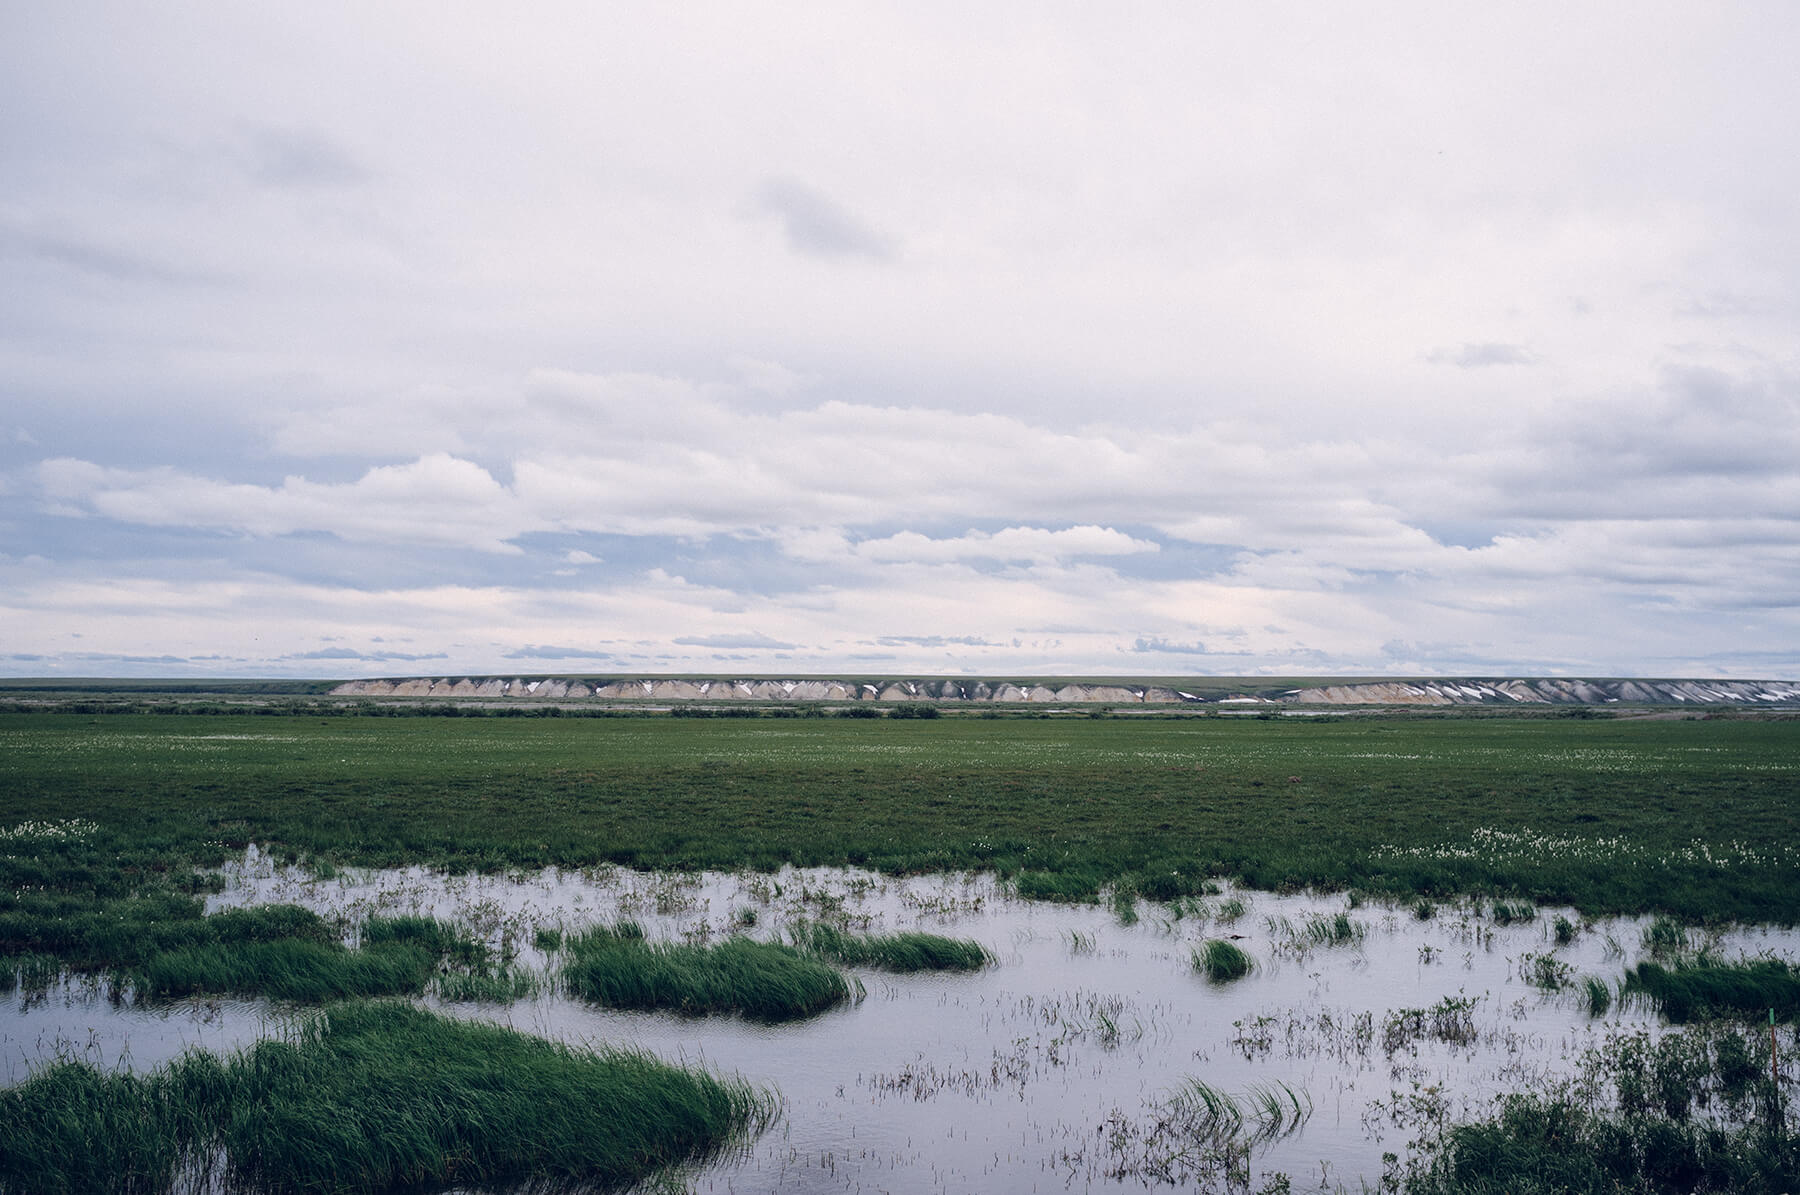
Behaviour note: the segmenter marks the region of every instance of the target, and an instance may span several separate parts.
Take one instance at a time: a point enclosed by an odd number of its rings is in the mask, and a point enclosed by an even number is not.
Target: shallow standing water
[[[1177,905],[1073,906],[1017,901],[986,876],[896,879],[842,869],[676,876],[603,869],[480,877],[409,871],[347,872],[322,880],[272,864],[252,848],[208,907],[289,901],[344,918],[350,934],[370,914],[425,913],[465,923],[540,971],[555,964],[531,946],[535,931],[637,919],[651,940],[714,941],[730,931],[776,939],[796,920],[828,919],[874,933],[914,928],[979,940],[997,961],[977,974],[897,975],[857,968],[865,995],[856,1005],[786,1025],[597,1009],[553,991],[509,1005],[422,1003],[564,1041],[638,1046],[671,1061],[735,1073],[781,1093],[781,1117],[745,1150],[686,1176],[696,1191],[890,1192],[1223,1189],[1230,1163],[1197,1147],[1168,1111],[1172,1097],[1195,1078],[1239,1100],[1252,1130],[1261,1091],[1285,1111],[1235,1175],[1255,1189],[1267,1173],[1286,1172],[1296,1190],[1374,1185],[1435,1111],[1477,1116],[1494,1096],[1570,1071],[1583,1050],[1622,1032],[1659,1028],[1653,1012],[1629,1002],[1594,1020],[1574,987],[1549,993],[1533,977],[1600,975],[1612,985],[1641,954],[1641,918],[1584,923],[1569,910],[1540,909],[1527,921],[1497,926],[1485,907],[1447,905],[1423,921],[1410,908],[1348,907],[1345,899],[1232,891]],[[145,1008],[111,1003],[102,983],[76,980],[0,1004],[0,1081],[11,1084],[58,1055],[146,1070],[193,1046],[224,1052],[287,1029],[298,1012],[261,1001],[192,1000]],[[1231,937],[1256,960],[1250,976],[1214,986],[1193,967],[1194,950],[1218,937]],[[1723,953],[1798,955],[1795,932],[1745,928],[1716,940]],[[1405,1011],[1444,1008],[1462,1009],[1459,1041],[1406,1032]],[[1316,918],[1347,914],[1354,940],[1327,945],[1308,931]],[[1572,942],[1557,946],[1551,928],[1560,914],[1579,927]]]

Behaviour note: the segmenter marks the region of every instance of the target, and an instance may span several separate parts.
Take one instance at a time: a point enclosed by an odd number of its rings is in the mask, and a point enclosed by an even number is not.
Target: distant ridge
[[[920,702],[954,704],[1244,705],[1509,706],[1529,704],[1690,706],[1800,704],[1800,682],[1761,680],[1516,678],[1406,679],[1310,683],[1301,687],[1262,687],[1253,679],[1196,678],[1192,684],[1115,681],[982,681],[936,678],[876,680],[803,678],[795,679],[645,677],[610,679],[468,677],[352,680],[334,687],[331,695],[360,697],[737,702]]]

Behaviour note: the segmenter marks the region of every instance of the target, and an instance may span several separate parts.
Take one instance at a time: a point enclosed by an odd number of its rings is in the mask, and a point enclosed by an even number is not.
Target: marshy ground
[[[1773,1120],[1800,1054],[1784,986],[1793,980],[1796,867],[1796,723],[1536,721],[1343,723],[1012,721],[302,719],[36,715],[0,719],[0,953],[10,960],[0,1039],[6,1099],[17,1099],[59,1060],[152,1078],[194,1046],[229,1060],[259,1041],[310,1041],[327,997],[503,1026],[594,1058],[626,1045],[747,1095],[727,1120],[663,1158],[726,1153],[679,1178],[696,1190],[1214,1189],[1481,1190],[1457,1161],[1544,1155],[1535,1125],[1558,1124],[1589,1166],[1659,1166],[1675,1176],[1645,1189],[1782,1189],[1795,1147]],[[615,999],[583,986],[578,969],[607,935],[687,974],[802,969],[825,985],[778,1016],[733,995],[713,1004]],[[1736,1006],[1686,1027],[1671,1023],[1652,988],[1664,976],[1776,1001],[1779,1087],[1768,1083],[1770,1027]],[[191,1163],[177,1174],[276,1190],[303,1179]],[[40,1189],[45,1173],[0,1167],[0,1190]],[[617,1179],[593,1163],[564,1175],[590,1187]],[[454,1187],[416,1159],[390,1172]],[[562,1174],[504,1160],[491,1176]],[[1536,1190],[1607,1189],[1562,1176]]]
[[[1495,911],[1491,901],[1447,901],[1422,920],[1415,906],[1230,890],[1168,903],[1060,905],[1018,899],[988,875],[895,878],[830,868],[760,873],[644,874],[617,868],[459,876],[424,871],[334,869],[327,879],[253,850],[226,867],[212,910],[290,904],[344,927],[408,920],[462,927],[534,984],[521,999],[472,1002],[433,984],[410,1003],[454,1019],[496,1024],[580,1049],[628,1047],[780,1096],[774,1125],[744,1147],[683,1177],[693,1190],[1175,1189],[1254,1190],[1285,1174],[1299,1187],[1375,1185],[1459,1123],[1491,1114],[1508,1093],[1604,1084],[1602,1059],[1680,1037],[1646,998],[1628,996],[1596,1016],[1578,979],[1593,976],[1618,994],[1632,964],[1689,955],[1794,957],[1800,937],[1774,928],[1685,932],[1672,950],[1669,923],[1641,917],[1586,921],[1571,910]],[[791,1020],[636,1011],[596,1003],[576,984],[557,982],[585,930],[626,921],[651,942],[694,949],[724,943],[786,943],[827,923],[852,940],[901,931],[978,943],[993,960],[975,971],[849,969],[857,998]],[[13,993],[0,1027],[9,1083],[62,1056],[150,1074],[191,1044],[230,1055],[260,1038],[290,1039],[316,1015],[292,1003],[218,998],[113,1003],[104,984],[63,983]],[[1192,956],[1208,940],[1227,940],[1255,961],[1250,973],[1230,983],[1208,983]],[[1767,1065],[1767,1041],[1748,1035],[1744,1055]],[[1778,1033],[1790,1061],[1800,1044],[1787,1024]]]

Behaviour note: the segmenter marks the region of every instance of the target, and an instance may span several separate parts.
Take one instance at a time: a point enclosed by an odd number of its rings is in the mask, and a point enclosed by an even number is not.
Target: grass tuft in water
[[[1491,907],[1492,920],[1497,924],[1502,925],[1532,922],[1536,920],[1537,914],[1535,907],[1528,903],[1515,901],[1495,901]]]
[[[6,995],[18,990],[28,994],[45,992],[60,977],[64,968],[62,961],[52,956],[37,954],[27,954],[16,956],[0,956],[0,995]]]
[[[490,953],[485,945],[451,924],[420,916],[372,918],[362,928],[360,949],[345,948],[328,924],[312,912],[292,906],[278,905],[228,911],[201,921],[211,940],[151,953],[123,973],[139,998],[158,999],[201,994],[260,994],[279,999],[308,1002],[421,993],[441,968],[449,974],[487,975]]]
[[[295,939],[208,945],[156,954],[129,973],[129,981],[140,998],[158,999],[200,994],[264,994],[277,999],[307,1002],[416,993],[424,990],[436,967],[436,957],[416,945],[396,944],[351,951],[336,943],[327,944]]]
[[[1621,1035],[1583,1053],[1574,1076],[1552,1082],[1547,1091],[1508,1096],[1491,1119],[1450,1126],[1423,1140],[1424,1150],[1409,1164],[1404,1186],[1384,1183],[1383,1190],[1403,1190],[1409,1195],[1471,1195],[1640,1192],[1652,1195],[1694,1192],[1777,1193],[1800,1188],[1800,1140],[1791,1135],[1771,1073],[1770,1041],[1760,1032],[1716,1024],[1678,1031],[1657,1039],[1644,1032]]]
[[[1764,1018],[1771,1012],[1781,1021],[1800,1019],[1800,968],[1771,958],[1727,963],[1703,957],[1667,964],[1646,961],[1627,973],[1625,991],[1645,993],[1671,1021],[1681,1023],[1712,1018]]]
[[[1209,939],[1201,950],[1195,952],[1193,958],[1195,968],[1205,973],[1209,982],[1221,984],[1231,982],[1248,974],[1253,968],[1253,960],[1250,955],[1232,942],[1221,939]]]
[[[1095,903],[1104,877],[1096,870],[1037,871],[1020,871],[1014,881],[1015,890],[1022,899],[1072,903]]]
[[[1590,975],[1583,978],[1582,986],[1585,996],[1587,1011],[1591,1017],[1597,1018],[1605,1015],[1611,1007],[1612,999],[1612,990],[1603,978]]]
[[[1641,933],[1641,945],[1653,958],[1664,959],[1685,952],[1689,947],[1689,937],[1686,929],[1682,923],[1672,918],[1658,916]]]
[[[764,1128],[774,1111],[774,1099],[741,1083],[674,1068],[642,1054],[610,1050],[590,1054],[502,1028],[454,1021],[394,1003],[358,1003],[330,1008],[290,1041],[267,1041],[225,1062],[196,1051],[147,1076],[105,1075],[81,1063],[57,1063],[0,1096],[0,1189],[23,1192],[166,1191],[179,1186],[321,1193],[416,1190],[421,1187],[618,1187],[669,1166],[711,1155]]]
[[[1285,916],[1270,916],[1264,919],[1269,932],[1278,942],[1278,947],[1300,956],[1318,946],[1354,945],[1362,942],[1367,932],[1366,924],[1350,917],[1346,911],[1333,914],[1317,913],[1311,915],[1298,925]]]
[[[1800,1176],[1792,1138],[1754,1128],[1730,1132],[1702,1124],[1628,1120],[1604,1116],[1572,1100],[1509,1095],[1495,1120],[1455,1126],[1448,1131],[1440,1154],[1424,1172],[1412,1176],[1405,1188],[1408,1195],[1551,1195],[1557,1193],[1643,1192],[1652,1195],[1708,1191],[1775,1194],[1791,1190]]]
[[[1318,914],[1310,917],[1303,928],[1304,935],[1312,944],[1329,946],[1360,943],[1366,935],[1367,927],[1365,923],[1353,919],[1344,911],[1334,915]]]
[[[516,1001],[534,998],[543,990],[543,980],[536,972],[522,969],[500,968],[492,971],[474,972],[455,972],[440,976],[436,982],[436,993],[445,1002],[510,1004]]]
[[[1526,952],[1519,957],[1518,964],[1520,977],[1530,984],[1547,992],[1557,992],[1567,987],[1573,982],[1573,968],[1550,953]]]
[[[1135,1188],[1169,1187],[1198,1190],[1249,1191],[1250,1159],[1258,1144],[1295,1132],[1312,1113],[1311,1098],[1283,1084],[1258,1085],[1235,1097],[1198,1079],[1190,1079],[1140,1121],[1116,1110],[1095,1132],[1095,1145],[1105,1158],[1104,1176],[1113,1183],[1126,1183]],[[1292,1189],[1285,1174],[1264,1174],[1265,1184],[1258,1190],[1268,1195]]]
[[[1401,1050],[1413,1048],[1415,1041],[1427,1039],[1458,1045],[1474,1041],[1477,1035],[1473,1015],[1481,997],[1447,996],[1436,1004],[1425,1008],[1390,1010],[1384,1019],[1381,1032],[1381,1046],[1390,1057]]]
[[[365,947],[404,943],[418,946],[435,957],[443,958],[457,965],[479,969],[487,964],[489,953],[487,946],[456,926],[430,917],[410,915],[371,918],[363,926],[361,940]]]
[[[667,1009],[685,1014],[738,1013],[758,1020],[779,1021],[808,1017],[852,998],[851,986],[840,972],[785,945],[734,938],[713,946],[646,943],[636,923],[622,922],[612,927],[597,927],[564,940],[568,958],[560,974],[573,995],[598,1004],[627,1009]]]
[[[789,931],[794,943],[801,951],[844,964],[868,966],[899,972],[979,970],[993,960],[991,954],[977,942],[920,932],[905,932],[883,935],[857,935],[820,922],[807,922],[792,926]]]
[[[1309,1097],[1280,1082],[1253,1085],[1241,1096],[1233,1096],[1199,1079],[1189,1078],[1168,1100],[1170,1111],[1201,1138],[1220,1140],[1243,1138],[1256,1142],[1275,1139],[1297,1130],[1310,1116],[1313,1107]]]

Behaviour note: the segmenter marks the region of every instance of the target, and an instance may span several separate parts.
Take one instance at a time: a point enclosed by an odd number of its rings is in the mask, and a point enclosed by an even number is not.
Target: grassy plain
[[[21,983],[60,964],[116,972],[144,994],[256,990],[303,1000],[419,990],[432,978],[508,985],[476,944],[425,918],[370,924],[356,950],[316,916],[281,906],[201,917],[206,871],[252,844],[309,863],[493,869],[621,863],[649,870],[851,863],[895,872],[990,869],[1036,897],[1192,899],[1223,876],[1274,889],[1314,886],[1396,896],[1428,916],[1439,898],[1479,893],[1498,919],[1535,915],[1530,901],[1573,904],[1587,913],[1665,913],[1648,931],[1678,956],[1688,941],[1681,920],[1800,921],[1800,721],[1458,716],[1320,718],[951,716],[938,718],[326,717],[270,705],[262,715],[0,713],[0,973]],[[709,1110],[660,1144],[620,1146],[612,1129],[530,1119],[557,1085],[636,1083],[631,1059],[587,1059],[498,1039],[473,1044],[510,1087],[477,1112],[494,1130],[454,1136],[477,1094],[460,1089],[464,1033],[386,1004],[341,1004],[304,1043],[262,1045],[237,1063],[191,1061],[141,1081],[58,1066],[2,1096],[11,1123],[42,1123],[49,1134],[0,1152],[0,1191],[82,1183],[56,1127],[127,1150],[93,1158],[98,1187],[138,1175],[147,1190],[197,1158],[274,1158],[250,1184],[277,1189],[361,1189],[459,1181],[619,1177],[727,1142],[760,1114],[755,1096],[682,1075],[646,1078],[700,1093]],[[1790,1189],[1795,1142],[1757,1101],[1755,1035],[1594,1064],[1611,1082],[1680,1071],[1687,1091],[1716,1071],[1719,1099],[1743,1105],[1730,1135],[1708,1137],[1666,1099],[1612,1117],[1564,1093],[1516,1105],[1495,1121],[1446,1128],[1437,1153],[1407,1184],[1416,1192],[1487,1191],[1480,1174],[1508,1173],[1511,1189],[1691,1189],[1647,1177],[1668,1165],[1748,1189]],[[667,970],[748,973],[788,949],[625,950],[573,941],[570,963],[650,960]],[[409,1142],[404,1155],[322,1148],[270,1154],[267,1142],[349,1126],[355,1139]],[[1535,1126],[1563,1118],[1587,1187],[1533,1169],[1551,1152]],[[397,1084],[449,1109],[441,1125],[376,1123]],[[323,1105],[282,1085],[317,1064],[334,1074]],[[760,1013],[738,994],[701,1004],[682,994],[647,1003]],[[1347,915],[1293,933],[1328,944],[1355,936]],[[828,955],[873,948],[842,934],[801,944]],[[441,1075],[394,1071],[414,1055],[443,1059]],[[822,986],[810,1010],[842,997]]]
[[[1519,718],[1124,719],[950,718],[935,719],[405,718],[42,714],[0,715],[0,827],[78,817],[95,823],[104,858],[71,847],[60,861],[0,846],[11,868],[87,868],[79,884],[116,887],[107,859],[129,870],[215,862],[255,841],[285,855],[343,862],[490,868],[616,864],[679,869],[851,863],[901,873],[977,867],[1013,877],[1027,895],[1091,898],[1108,882],[1163,900],[1195,891],[1207,876],[1234,876],[1268,889],[1311,885],[1430,896],[1474,891],[1573,904],[1591,913],[1659,910],[1690,918],[1800,919],[1800,721]]]

